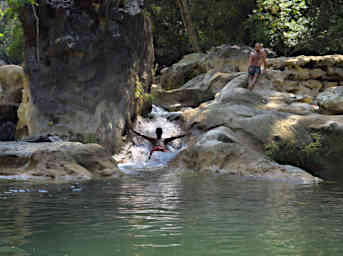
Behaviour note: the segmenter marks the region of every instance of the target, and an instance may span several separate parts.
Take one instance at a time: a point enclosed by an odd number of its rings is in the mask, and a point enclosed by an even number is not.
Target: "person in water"
[[[158,127],[155,132],[156,132],[156,138],[149,137],[139,133],[132,129],[132,130],[136,135],[140,136],[149,141],[152,145],[152,150],[150,151],[149,158],[150,159],[153,153],[157,151],[166,152],[168,151],[166,147],[168,143],[169,143],[176,139],[181,138],[186,136],[186,134],[176,136],[163,139],[162,138],[163,131],[162,128]]]
[[[264,67],[263,72],[263,73],[267,70],[267,66],[266,53],[259,43],[255,43],[255,50],[250,54],[248,68],[249,79],[248,90],[252,90],[257,80],[257,79],[262,72],[261,71],[261,67],[262,63]]]

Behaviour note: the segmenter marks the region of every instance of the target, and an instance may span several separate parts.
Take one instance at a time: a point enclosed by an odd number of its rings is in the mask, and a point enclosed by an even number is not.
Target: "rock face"
[[[95,144],[83,144],[74,142],[52,142],[40,143],[14,142],[0,143],[0,178],[13,179],[42,181],[45,182],[64,182],[102,178],[111,178],[120,176],[120,172],[111,156],[102,146]]]
[[[27,130],[28,135],[35,135],[45,133],[52,133],[68,139],[88,142],[95,141],[103,145],[112,152],[117,151],[122,143],[122,135],[125,129],[146,104],[145,95],[149,88],[152,76],[153,54],[151,27],[148,17],[144,13],[142,0],[115,1],[97,1],[93,0],[79,1],[41,0],[37,11],[39,15],[39,41],[37,41],[37,34],[35,16],[31,7],[24,8],[20,17],[23,24],[25,37],[25,70],[29,78],[25,91],[24,105],[20,110],[20,129]]]

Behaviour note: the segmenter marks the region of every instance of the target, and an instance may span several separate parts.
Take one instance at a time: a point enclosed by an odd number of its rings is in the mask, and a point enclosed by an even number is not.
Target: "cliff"
[[[151,27],[150,21],[143,8],[144,1],[138,0],[119,1],[86,0],[80,1],[40,0],[38,7],[26,6],[21,10],[20,17],[23,25],[25,38],[25,72],[28,78],[25,86],[24,99],[19,111],[19,127],[21,131],[21,138],[29,136],[48,133],[57,135],[68,140],[75,140],[83,142],[96,142],[103,145],[112,152],[116,152],[122,144],[125,131],[137,114],[141,114],[149,104],[145,96],[152,79],[153,49]]]

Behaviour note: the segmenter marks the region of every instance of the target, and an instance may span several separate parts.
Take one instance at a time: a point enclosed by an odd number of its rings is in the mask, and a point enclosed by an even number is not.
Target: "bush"
[[[257,3],[257,9],[254,10],[247,23],[247,25],[250,29],[250,37],[259,42],[261,42],[266,46],[272,48],[282,55],[288,56],[297,51],[299,47],[304,47],[304,43],[306,43],[310,36],[311,28],[313,24],[313,18],[307,16],[308,7],[305,0],[259,0]]]
[[[342,44],[343,34],[342,30],[343,22],[343,17],[342,0],[330,0],[326,1],[316,0],[257,0],[257,7],[246,23],[246,26],[249,30],[249,37],[254,40],[264,43],[265,46],[270,47],[277,51],[279,55],[292,56],[301,54],[310,55],[319,55],[335,53],[343,53],[343,42]]]
[[[8,63],[19,64],[23,62],[24,42],[24,37],[23,32],[20,21],[13,11],[13,9],[6,6],[1,6],[2,8],[0,11],[0,58],[4,60]]]

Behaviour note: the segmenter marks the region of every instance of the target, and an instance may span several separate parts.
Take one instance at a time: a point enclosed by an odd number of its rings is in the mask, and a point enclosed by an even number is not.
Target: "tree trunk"
[[[188,38],[194,52],[199,52],[201,51],[200,48],[198,41],[197,35],[194,29],[194,28],[191,16],[189,10],[189,8],[187,4],[187,0],[178,0],[176,1],[180,10],[182,19],[188,36]]]

